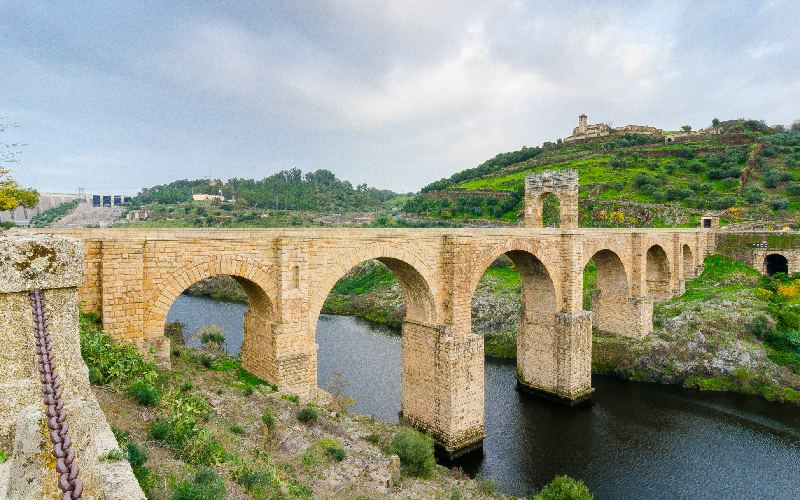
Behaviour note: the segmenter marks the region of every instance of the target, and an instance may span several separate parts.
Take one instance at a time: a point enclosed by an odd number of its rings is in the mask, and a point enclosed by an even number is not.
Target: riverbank
[[[215,335],[207,335],[204,349],[183,347],[180,329],[171,324],[173,370],[167,372],[157,371],[132,349],[115,343],[101,333],[95,317],[82,316],[82,350],[90,370],[94,391],[120,443],[120,450],[107,460],[129,460],[148,498],[388,498],[503,498],[492,482],[481,478],[472,479],[458,469],[450,469],[434,464],[432,441],[413,430],[347,412],[348,401],[340,394],[321,392],[306,402],[247,373],[236,360],[217,347]]]

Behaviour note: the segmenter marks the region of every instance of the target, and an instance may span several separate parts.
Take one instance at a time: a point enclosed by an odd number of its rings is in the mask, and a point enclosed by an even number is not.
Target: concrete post
[[[78,307],[77,286],[83,279],[82,265],[83,251],[81,243],[77,240],[15,232],[0,234],[0,335],[4,344],[0,356],[0,449],[11,452],[9,460],[0,466],[0,498],[31,499],[60,497],[55,463],[50,454],[52,447],[44,416],[35,346],[33,319],[29,293],[35,289],[42,290],[55,364],[60,376],[70,435],[81,471],[80,478],[84,484],[84,498],[129,499],[145,499],[127,461],[105,462],[100,458],[118,447],[113,434],[89,386],[88,370],[81,357],[78,324]]]

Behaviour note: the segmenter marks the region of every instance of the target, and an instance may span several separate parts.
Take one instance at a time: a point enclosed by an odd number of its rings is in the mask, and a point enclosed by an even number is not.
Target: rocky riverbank
[[[128,460],[148,497],[181,499],[280,498],[504,498],[490,480],[469,477],[457,469],[449,469],[434,463],[432,440],[408,428],[349,413],[347,396],[335,387],[303,400],[251,375],[242,369],[237,359],[226,355],[215,343],[215,335],[207,335],[204,349],[181,347],[180,327],[172,323],[169,330],[174,341],[171,372],[159,372],[146,362],[132,349],[116,344],[100,332],[97,322],[89,316],[82,319],[82,350],[90,370],[94,390],[121,447],[105,460]]]

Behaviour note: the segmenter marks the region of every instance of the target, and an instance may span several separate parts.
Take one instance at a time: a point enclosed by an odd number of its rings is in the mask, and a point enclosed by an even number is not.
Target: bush
[[[274,429],[275,425],[275,420],[273,415],[268,409],[261,417],[262,421],[267,427],[267,428],[271,430]]]
[[[161,392],[151,384],[143,380],[139,380],[130,385],[127,390],[127,394],[131,397],[138,403],[145,406],[155,406],[161,400]]]
[[[193,478],[185,480],[179,483],[173,493],[172,500],[195,500],[199,499],[208,500],[224,500],[226,497],[226,490],[225,485],[222,479],[214,470],[204,467],[199,469]]]
[[[748,187],[744,193],[744,197],[747,202],[751,204],[757,204],[763,202],[763,192],[760,188],[756,187]]]
[[[787,191],[789,195],[796,196],[800,195],[800,183],[792,183],[787,186]]]
[[[591,500],[593,497],[590,491],[582,481],[574,479],[565,475],[558,475],[540,491],[534,498],[536,500]]]
[[[780,182],[781,178],[780,173],[776,170],[770,170],[764,174],[763,179],[764,185],[768,188],[772,189],[777,187]]]
[[[146,467],[145,464],[148,459],[147,454],[135,443],[129,442],[126,447],[125,452],[127,459],[138,482],[143,491],[147,492],[152,489],[155,479],[152,474],[150,468]]]
[[[155,365],[146,361],[133,344],[117,343],[100,330],[99,319],[95,314],[80,314],[80,336],[81,354],[88,367],[90,382],[96,385],[103,385],[113,382],[122,382],[135,379],[151,381],[156,377]]]
[[[401,428],[394,437],[390,445],[391,452],[397,454],[400,458],[403,469],[407,474],[418,477],[425,478],[429,477],[433,471],[435,465],[434,448],[433,440],[429,437],[409,428]]]
[[[244,429],[240,426],[236,424],[235,424],[230,427],[230,431],[235,434],[240,435],[245,435],[246,433]]]
[[[216,325],[211,325],[200,332],[200,338],[201,342],[204,347],[210,347],[220,349],[225,340],[224,332]]]
[[[346,454],[345,450],[339,447],[326,447],[325,452],[326,456],[332,460],[337,461],[341,461],[346,458]]]
[[[297,413],[297,418],[300,422],[305,423],[313,423],[317,421],[318,415],[317,409],[311,406],[306,406]]]
[[[775,199],[777,200],[772,200],[770,203],[771,208],[775,211],[779,211],[784,210],[788,207],[789,203],[787,199]]]

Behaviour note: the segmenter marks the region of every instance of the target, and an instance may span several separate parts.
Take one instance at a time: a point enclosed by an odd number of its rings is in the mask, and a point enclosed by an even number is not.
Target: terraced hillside
[[[748,220],[790,225],[800,209],[800,124],[795,124],[789,131],[753,120],[733,120],[719,123],[722,134],[677,136],[674,142],[667,143],[664,136],[621,134],[582,140],[564,144],[559,142],[499,155],[475,168],[466,170],[427,186],[404,206],[405,212],[432,218],[456,220],[491,219],[513,223],[521,219],[524,179],[526,175],[548,169],[560,170],[577,169],[580,175],[581,227],[645,227],[694,226],[703,212],[712,211],[722,213],[724,223]],[[545,210],[545,223],[554,224],[557,211],[553,201]]]

